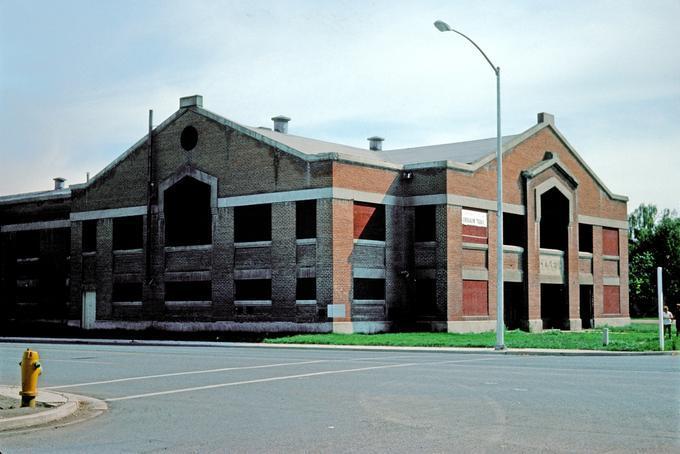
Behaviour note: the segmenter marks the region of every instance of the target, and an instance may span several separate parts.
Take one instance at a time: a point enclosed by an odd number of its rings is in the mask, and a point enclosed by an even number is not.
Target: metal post
[[[504,298],[503,289],[504,285],[503,274],[503,202],[502,179],[502,155],[501,132],[500,88],[500,67],[495,66],[484,52],[474,41],[464,34],[452,28],[445,22],[438,20],[434,22],[435,28],[441,32],[454,32],[466,39],[481,53],[491,67],[496,76],[497,100],[497,131],[496,150],[497,172],[497,312],[496,341],[495,350],[505,350],[504,337]]]
[[[658,316],[659,320],[658,324],[659,330],[659,342],[660,350],[664,351],[664,341],[663,310],[663,300],[662,271],[662,267],[657,267],[657,287],[658,309]]]
[[[495,67],[497,87],[497,132],[496,149],[497,171],[497,312],[496,341],[495,350],[505,350],[504,335],[504,280],[503,273],[504,269],[503,242],[503,199],[502,176],[502,155],[501,132],[501,113],[500,90],[500,67]]]

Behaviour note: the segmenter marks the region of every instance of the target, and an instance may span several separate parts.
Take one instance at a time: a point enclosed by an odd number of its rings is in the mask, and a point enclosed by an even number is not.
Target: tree
[[[680,219],[675,212],[664,210],[660,215],[655,205],[641,204],[634,212],[629,215],[629,281],[631,316],[655,315],[657,310],[656,267],[663,266],[664,294],[666,305],[673,306],[680,303]]]

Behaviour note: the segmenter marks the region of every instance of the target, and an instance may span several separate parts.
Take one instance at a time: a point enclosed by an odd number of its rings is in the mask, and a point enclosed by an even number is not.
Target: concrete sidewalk
[[[443,352],[481,354],[563,356],[620,356],[679,355],[679,351],[655,351],[639,352],[596,350],[550,349],[506,349],[498,352],[492,348],[458,347],[421,347],[342,345],[306,344],[277,344],[255,343],[226,342],[188,341],[156,340],[99,339],[67,338],[0,337],[0,342],[17,343],[70,344],[99,345],[125,345],[158,346],[203,347],[214,347],[227,348],[231,347],[264,348],[274,349],[279,348],[346,350],[397,351],[420,352]]]
[[[39,390],[35,401],[45,405],[34,409],[21,409],[21,411],[9,410],[0,411],[0,432],[24,429],[44,425],[65,419],[73,415],[79,410],[85,410],[83,420],[100,414],[108,409],[107,404],[100,400],[74,394]],[[15,399],[19,398],[20,386],[14,386],[0,385],[0,395]]]

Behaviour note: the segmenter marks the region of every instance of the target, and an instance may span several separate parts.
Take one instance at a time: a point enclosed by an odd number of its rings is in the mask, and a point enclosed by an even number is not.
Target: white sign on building
[[[480,227],[487,227],[487,213],[478,211],[463,209],[462,212],[462,224]]]

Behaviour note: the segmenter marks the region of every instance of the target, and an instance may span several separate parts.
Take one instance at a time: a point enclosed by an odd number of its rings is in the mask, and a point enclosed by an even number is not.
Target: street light
[[[500,96],[500,67],[494,65],[485,53],[474,41],[464,34],[452,28],[443,21],[438,20],[433,23],[439,31],[443,32],[452,31],[463,37],[473,44],[478,51],[482,54],[493,70],[496,76],[497,110],[497,119],[496,157],[497,165],[497,310],[496,341],[495,350],[505,350],[504,335],[504,325],[503,260],[503,202],[502,179],[502,164],[501,131]]]

